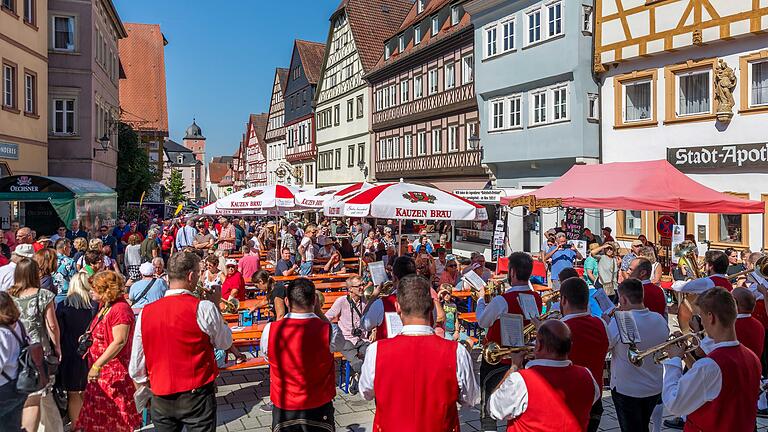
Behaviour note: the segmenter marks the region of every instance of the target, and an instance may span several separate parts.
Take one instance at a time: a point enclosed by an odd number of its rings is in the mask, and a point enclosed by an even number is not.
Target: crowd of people
[[[538,256],[516,251],[507,258],[507,266],[492,272],[481,253],[465,259],[452,254],[448,224],[431,227],[341,219],[258,221],[230,218],[191,217],[142,223],[122,221],[89,234],[75,221],[48,237],[15,223],[0,239],[0,330],[0,424],[11,430],[36,431],[40,424],[51,430],[130,432],[142,425],[141,409],[148,407],[156,431],[216,429],[216,377],[232,355],[236,365],[248,360],[233,344],[233,333],[221,311],[257,294],[266,303],[270,322],[263,328],[257,347],[269,366],[271,403],[261,406],[272,413],[273,431],[334,431],[335,353],[341,353],[353,372],[348,390],[376,403],[375,431],[458,431],[458,405],[479,407],[482,430],[497,430],[497,421],[506,421],[508,431],[597,431],[602,417],[602,391],[607,358],[610,391],[621,431],[661,430],[663,408],[680,417],[667,424],[694,430],[753,431],[757,413],[768,414],[768,404],[761,394],[761,378],[767,370],[768,311],[764,300],[768,285],[759,272],[731,281],[727,274],[753,269],[761,254],[748,254],[743,262],[738,251],[709,251],[703,256],[705,277],[697,278],[680,269],[668,290],[660,288],[662,267],[655,246],[642,236],[624,252],[606,227],[600,237],[585,229],[582,237],[588,244],[586,257],[568,243],[565,232],[548,231],[546,249]],[[699,350],[690,352],[674,343],[661,350],[667,360],[635,362],[632,357],[665,343],[676,326],[701,338]],[[326,308],[311,276],[324,273],[344,280],[344,292]],[[492,362],[493,345],[509,348],[510,316],[521,316],[523,345]],[[692,310],[690,322],[670,322],[672,297]],[[476,378],[470,330],[477,325],[484,348]],[[374,285],[373,262],[384,267],[388,282]],[[459,319],[473,298],[476,302],[474,317]],[[553,308],[560,311],[560,319],[538,315]],[[540,283],[558,299],[542,299]],[[610,308],[598,300],[601,292],[610,300]],[[526,312],[527,295],[537,313]],[[628,319],[636,327],[629,332],[623,327]]]

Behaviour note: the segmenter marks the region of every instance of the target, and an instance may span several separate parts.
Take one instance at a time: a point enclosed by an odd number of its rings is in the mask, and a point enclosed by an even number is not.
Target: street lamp
[[[358,163],[358,168],[360,169],[364,176],[364,179],[367,179],[369,171],[367,166],[366,165],[365,161],[361,160]]]
[[[473,135],[469,137],[468,141],[470,149],[473,150],[478,150],[480,147],[480,138],[477,134],[473,134]]]
[[[102,137],[98,139],[98,141],[101,146],[101,148],[94,148],[93,151],[93,156],[95,159],[97,151],[98,152],[107,152],[109,148],[111,140],[110,139],[106,133],[102,136]]]

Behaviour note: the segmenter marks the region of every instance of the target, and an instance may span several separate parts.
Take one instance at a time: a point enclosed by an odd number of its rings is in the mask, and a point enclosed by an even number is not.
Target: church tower
[[[187,191],[192,193],[196,200],[203,198],[203,190],[206,178],[205,165],[205,153],[206,139],[202,134],[201,128],[196,123],[194,118],[193,123],[186,129],[186,133],[183,139],[183,146],[191,150],[196,160],[199,161],[195,170],[193,182],[195,185],[195,191]]]

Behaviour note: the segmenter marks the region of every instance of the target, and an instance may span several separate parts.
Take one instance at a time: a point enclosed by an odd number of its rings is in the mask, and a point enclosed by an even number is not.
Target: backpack
[[[16,339],[20,346],[20,350],[18,360],[18,372],[16,380],[16,392],[24,394],[31,394],[44,388],[48,383],[48,375],[44,373],[43,358],[43,346],[39,343],[32,344],[28,343],[27,335],[23,325],[19,323],[22,335],[20,338],[11,327],[6,325],[1,326],[8,329]],[[0,374],[9,381],[14,381],[3,370]]]

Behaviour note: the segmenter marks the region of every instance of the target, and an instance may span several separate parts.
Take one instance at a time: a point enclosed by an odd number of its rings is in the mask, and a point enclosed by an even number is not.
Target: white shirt
[[[232,332],[223,318],[216,305],[211,302],[203,299],[199,304],[197,311],[196,321],[201,331],[209,336],[212,345],[218,349],[228,349],[232,344]],[[129,367],[129,374],[136,383],[147,383],[146,361],[143,346],[143,341],[141,331],[141,322],[143,314],[143,308],[136,320],[132,345],[131,357]],[[171,289],[165,292],[165,297],[176,295],[191,295],[191,292],[183,289]]]
[[[760,284],[764,287],[768,288],[768,281],[760,276],[753,272],[749,274],[747,274],[746,283],[748,288],[754,295],[756,300],[763,300],[764,296],[759,292],[758,287]]]
[[[382,324],[385,315],[383,302],[380,298],[373,301],[368,309],[364,314],[362,318],[361,325],[362,329],[366,331],[370,331]],[[393,290],[391,294],[396,294],[397,290]]]
[[[509,374],[499,386],[492,394],[489,400],[489,410],[492,417],[498,420],[512,420],[520,416],[527,410],[528,404],[528,390],[522,375],[518,372],[514,372]],[[571,365],[571,360],[533,360],[527,363],[526,369],[536,366],[557,367],[566,367]],[[601,396],[601,390],[590,371],[590,377],[591,377],[595,392],[593,398],[593,405]]]
[[[0,267],[0,291],[6,291],[12,287],[15,281],[14,272],[15,274],[16,263],[12,261],[4,266]]]
[[[315,250],[311,237],[304,237],[301,241],[300,245],[304,250],[304,258],[302,258],[302,262],[312,262],[314,259]]]
[[[441,277],[444,271],[445,271],[445,267],[447,263],[447,261],[444,263],[439,260],[441,259],[435,259],[434,262],[435,262],[436,276]]]
[[[695,411],[706,403],[713,400],[719,395],[722,388],[722,373],[716,362],[710,358],[705,357],[696,361],[691,368],[683,376],[682,359],[676,357],[668,359],[663,362],[664,373],[663,380],[662,400],[666,408],[674,415],[688,415]],[[728,341],[715,344],[701,344],[702,349],[708,354],[718,348],[738,346],[739,341]]]
[[[343,345],[345,340],[339,329],[338,325],[331,324],[331,332],[329,349],[331,353],[339,351]],[[260,353],[264,358],[268,358],[269,335],[272,322],[270,322],[264,327],[260,341]],[[315,313],[287,313],[283,319],[299,319],[299,320],[315,318],[319,318]]]
[[[470,354],[463,345],[457,344],[456,356],[457,364],[457,368],[456,373],[459,386],[459,402],[465,406],[473,406],[480,402],[480,396],[479,387],[474,374],[472,366],[472,360]],[[362,397],[366,400],[373,400],[375,396],[374,382],[375,378],[377,350],[377,342],[373,342],[367,349],[361,371],[359,381],[359,390]],[[404,325],[401,333],[407,333],[410,335],[421,335],[425,336],[434,334],[434,330],[429,326],[417,325]]]
[[[20,346],[17,339],[7,327],[0,327],[0,371],[13,379],[16,378],[18,371],[18,360],[20,353]],[[14,326],[13,330],[18,338],[22,338],[22,332],[18,321]],[[0,386],[8,383],[8,380],[0,373]]]
[[[687,281],[675,281],[672,286],[673,290],[686,293],[700,294],[716,286],[711,277],[706,277]],[[720,274],[714,274],[713,277],[716,276],[728,279],[726,275]]]
[[[483,297],[479,298],[477,302],[476,315],[477,323],[483,328],[488,329],[503,314],[508,312],[508,304],[503,296],[495,296],[487,306]],[[517,292],[534,293],[529,285],[521,285],[519,286],[513,286],[506,289],[504,293]]]
[[[637,398],[654,396],[660,394],[662,390],[663,368],[660,364],[655,364],[651,358],[646,358],[640,367],[636,366],[629,362],[628,357],[629,345],[621,342],[617,323],[614,317],[608,325],[609,350],[612,354],[610,387],[623,395]],[[644,350],[653,347],[666,341],[669,335],[669,328],[667,322],[659,313],[650,312],[647,308],[631,311],[635,320],[641,340],[637,345],[637,349]]]

